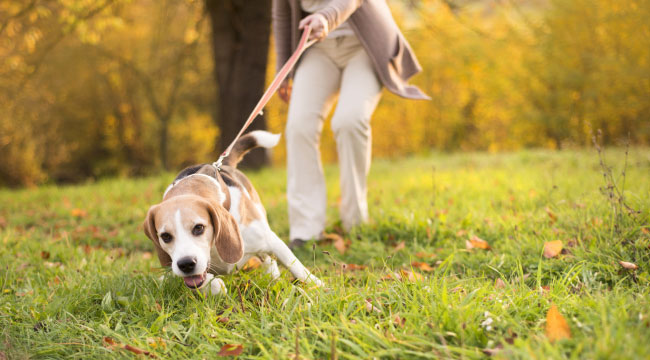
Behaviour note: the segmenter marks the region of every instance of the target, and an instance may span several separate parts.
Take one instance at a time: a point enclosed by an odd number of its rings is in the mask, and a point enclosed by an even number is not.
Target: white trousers
[[[382,86],[375,72],[369,57],[355,35],[322,40],[306,51],[295,73],[286,129],[288,185],[287,189],[290,229],[290,239],[319,239],[325,227],[326,219],[326,188],[319,148],[323,122],[331,110],[338,92],[338,103],[330,124],[335,137],[339,161],[341,194],[340,215],[345,230],[368,219],[367,192],[367,175],[370,167],[371,153],[371,138],[370,119],[380,98]]]

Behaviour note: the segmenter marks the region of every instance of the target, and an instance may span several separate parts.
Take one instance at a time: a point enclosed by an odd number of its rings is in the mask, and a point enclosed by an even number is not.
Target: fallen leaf
[[[497,278],[495,281],[495,288],[502,289],[500,288],[505,288],[506,286],[505,282],[500,278]]]
[[[380,279],[384,280],[401,280],[401,276],[397,273],[395,272],[391,272],[385,275]]]
[[[400,317],[399,314],[395,314],[394,319],[394,324],[399,327],[404,327],[406,320],[406,319]]]
[[[468,239],[466,242],[466,248],[469,250],[476,248],[485,250],[489,250],[490,248],[489,244],[484,240],[480,238],[477,236],[472,236],[469,241]]]
[[[342,270],[347,271],[354,271],[363,270],[367,268],[365,265],[349,264],[342,264],[341,266]]]
[[[635,264],[630,262],[620,261],[619,260],[619,264],[626,269],[633,270],[634,270],[638,269],[638,265]]]
[[[649,235],[650,233],[650,229],[646,227],[642,227],[644,228],[641,228],[641,230],[644,234]]]
[[[462,230],[457,231],[456,236],[459,237],[463,237],[468,234],[467,230],[466,230],[460,229]]]
[[[418,252],[414,254],[416,255],[415,256],[419,258],[433,258],[437,256],[434,254],[422,252]]]
[[[46,260],[50,258],[51,254],[47,251],[41,251],[40,256],[41,254],[41,258]]]
[[[486,348],[481,351],[488,356],[493,356],[498,354],[503,350],[503,346],[502,344],[498,344],[493,348],[492,349]]]
[[[217,355],[220,356],[236,356],[241,355],[243,351],[243,347],[242,345],[234,344],[227,344],[222,347]]]
[[[393,251],[393,252],[397,252],[405,248],[405,243],[406,242],[402,241],[400,242],[394,246]]]
[[[112,346],[117,346],[117,344],[112,338],[105,336],[103,339],[103,340],[107,345]]]
[[[334,246],[340,254],[344,254],[347,250],[348,247],[345,240],[339,235],[335,233],[327,233],[329,234],[325,234],[325,239],[332,241]]]
[[[259,268],[261,266],[262,262],[260,258],[256,256],[254,256],[250,258],[244,266],[242,270],[247,271]]]
[[[146,260],[151,259],[152,257],[152,253],[147,251],[142,253],[142,258]]]
[[[225,324],[229,322],[231,320],[227,317],[218,317],[217,320],[217,322],[223,323]]]
[[[557,217],[550,208],[546,207],[545,210],[551,220],[551,223],[555,223],[557,221]]]
[[[562,241],[561,240],[557,240],[555,241],[545,242],[544,245],[544,251],[543,255],[547,258],[552,258],[558,255],[562,251],[563,245]]]
[[[373,312],[381,313],[381,310],[380,310],[376,307],[367,299],[365,301],[365,307],[367,312]]]
[[[419,269],[423,271],[430,272],[434,271],[435,269],[433,268],[428,264],[424,262],[420,262],[414,261],[416,262],[412,262],[411,265],[412,266]]]
[[[73,217],[82,218],[87,216],[87,212],[84,210],[77,208],[75,208],[70,211],[70,212]]]
[[[128,345],[124,345],[124,349],[138,355],[143,354],[148,356],[152,358],[156,358],[156,356],[148,351],[138,348],[134,346],[130,345],[126,344]]]
[[[556,305],[553,303],[546,316],[546,327],[545,331],[546,335],[551,342],[558,340],[571,338],[570,329],[567,322],[558,310]]]
[[[166,348],[167,346],[165,342],[162,338],[158,337],[156,338],[147,338],[147,345],[152,348]]]
[[[157,358],[155,354],[150,353],[150,352],[131,345],[125,344],[127,345],[122,345],[117,342],[113,339],[108,336],[103,337],[104,347],[112,349],[115,348],[122,348],[128,351],[138,355],[145,355],[151,358]]]
[[[400,274],[403,279],[407,279],[408,281],[413,282],[420,281],[424,279],[424,276],[414,271],[410,271],[405,269],[400,269]]]

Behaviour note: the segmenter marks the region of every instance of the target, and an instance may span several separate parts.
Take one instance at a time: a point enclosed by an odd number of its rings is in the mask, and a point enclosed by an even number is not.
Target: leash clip
[[[228,154],[223,154],[218,158],[219,159],[211,164],[217,169],[218,172],[222,171],[221,170],[221,168],[223,160],[227,155]]]

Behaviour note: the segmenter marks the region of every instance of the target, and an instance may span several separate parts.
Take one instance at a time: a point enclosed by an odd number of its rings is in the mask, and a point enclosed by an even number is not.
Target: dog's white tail
[[[228,166],[235,167],[242,159],[247,152],[257,147],[272,148],[278,144],[281,134],[275,134],[262,130],[255,130],[239,138],[233,147],[230,154],[223,160],[223,164]]]

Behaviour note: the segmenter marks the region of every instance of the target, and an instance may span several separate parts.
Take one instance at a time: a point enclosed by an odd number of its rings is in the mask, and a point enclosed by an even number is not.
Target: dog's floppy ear
[[[172,261],[169,255],[164,251],[160,245],[155,224],[155,216],[158,209],[158,205],[153,205],[148,211],[147,215],[143,224],[144,232],[151,240],[154,244],[159,260],[162,266],[167,267],[171,266]]]
[[[244,254],[243,244],[243,240],[240,233],[239,228],[234,218],[226,209],[219,205],[213,206],[206,202],[211,218],[213,227],[213,241],[220,258],[225,262],[230,264],[234,264],[241,260]]]

